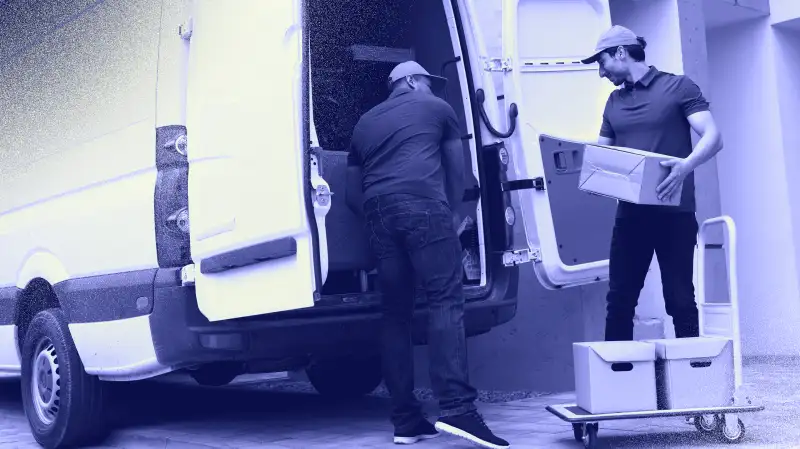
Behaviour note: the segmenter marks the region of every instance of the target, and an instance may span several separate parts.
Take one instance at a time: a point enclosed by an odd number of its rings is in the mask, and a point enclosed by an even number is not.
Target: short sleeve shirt
[[[445,173],[442,163],[441,148],[444,141],[460,139],[459,125],[456,113],[448,103],[434,95],[411,91],[396,91],[391,94],[388,99],[375,107],[362,116],[354,129],[348,157],[348,165],[360,165],[362,169],[364,200],[387,194],[410,194],[447,202],[445,183]]]
[[[649,71],[636,83],[629,84],[611,93],[605,107],[600,134],[604,137],[614,139],[614,145],[632,148],[682,158],[688,157],[692,151],[691,127],[687,118],[694,113],[709,110],[709,103],[704,97],[699,87],[687,76],[662,72],[651,66]],[[619,203],[619,213],[623,215],[627,212],[635,210],[656,209],[668,211],[692,212],[696,211],[694,174],[690,173],[684,182],[680,206],[645,206],[624,202]]]

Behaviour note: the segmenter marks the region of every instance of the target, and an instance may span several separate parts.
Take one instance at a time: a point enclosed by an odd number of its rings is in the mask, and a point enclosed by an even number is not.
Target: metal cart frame
[[[597,443],[597,435],[600,421],[670,417],[685,417],[701,432],[718,436],[724,442],[737,443],[743,440],[745,433],[745,428],[738,414],[762,411],[765,407],[761,405],[752,405],[750,399],[742,396],[742,362],[739,314],[736,239],[736,229],[734,221],[727,215],[706,220],[700,227],[698,239],[698,247],[695,258],[695,283],[697,287],[700,332],[700,336],[715,336],[733,339],[733,347],[735,390],[731,405],[724,407],[646,411],[621,413],[591,414],[573,404],[550,405],[545,409],[561,419],[572,424],[575,440],[583,443],[586,449],[593,449]],[[722,248],[727,250],[727,257],[729,289],[729,303],[706,302],[706,286],[705,265],[707,248]],[[727,232],[727,245],[711,245],[707,243],[706,231],[711,225],[723,224]]]

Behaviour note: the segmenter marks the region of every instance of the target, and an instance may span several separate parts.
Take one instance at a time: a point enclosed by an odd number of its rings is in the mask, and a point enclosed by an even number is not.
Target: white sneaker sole
[[[439,431],[464,439],[484,448],[493,449],[506,449],[510,448],[510,445],[504,446],[497,445],[483,440],[458,428],[442,422],[436,422],[435,427]]]
[[[441,435],[439,434],[434,435],[424,435],[412,437],[400,437],[394,436],[394,444],[403,445],[409,445],[417,443],[421,441],[427,440],[439,437]]]

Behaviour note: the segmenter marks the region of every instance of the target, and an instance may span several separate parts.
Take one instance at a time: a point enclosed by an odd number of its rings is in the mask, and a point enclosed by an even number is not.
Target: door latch
[[[490,72],[502,72],[504,73],[512,71],[512,62],[510,58],[484,58],[483,63],[485,71]]]
[[[540,177],[536,177],[538,178],[528,179],[514,180],[502,183],[501,186],[502,191],[506,192],[518,190],[529,190],[531,189],[539,191],[545,191],[545,183],[544,178]]]
[[[327,185],[321,184],[316,186],[314,193],[316,201],[318,202],[320,206],[326,206],[331,202],[331,197],[334,193],[329,189]]]
[[[502,257],[503,265],[507,267],[511,267],[530,262],[541,262],[541,254],[539,249],[535,249],[525,248],[526,249],[512,250],[504,252]]]

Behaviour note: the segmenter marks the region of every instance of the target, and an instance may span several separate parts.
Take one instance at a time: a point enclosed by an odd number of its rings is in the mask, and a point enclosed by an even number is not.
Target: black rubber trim
[[[155,308],[149,317],[153,343],[159,364],[179,368],[200,363],[227,361],[279,360],[312,354],[323,356],[355,349],[366,352],[378,349],[381,315],[379,306],[343,306],[321,307],[256,316],[242,319],[209,322],[202,314],[197,305],[194,288],[165,283],[155,287]],[[465,325],[467,335],[478,335],[511,320],[516,312],[516,299],[468,302],[465,307]],[[412,338],[416,344],[424,344],[427,336],[427,307],[421,306],[415,310],[412,327]],[[160,270],[158,276],[176,278],[179,270]]]
[[[157,255],[159,267],[180,267],[191,264],[190,245],[189,233],[180,230],[175,219],[177,212],[183,209],[188,210],[188,176],[189,166],[187,156],[178,151],[176,147],[176,141],[180,135],[186,135],[186,128],[181,125],[170,125],[156,128],[155,152],[156,156],[157,177],[154,195],[154,223]]]
[[[292,237],[284,238],[259,244],[249,247],[225,253],[202,260],[200,266],[200,272],[203,274],[209,274],[218,273],[259,263],[271,260],[279,259],[293,256],[297,254],[297,241]]]
[[[708,249],[720,249],[724,248],[724,245],[722,244],[715,244],[707,243],[709,244],[705,244],[705,248]]]
[[[53,285],[53,289],[70,323],[90,323],[127,319],[147,315],[152,312],[154,300],[154,289],[158,269],[144,270],[73,279],[67,280]]]
[[[0,289],[0,326],[12,325],[15,324],[16,305],[18,296],[21,290],[16,287],[5,287]]]

